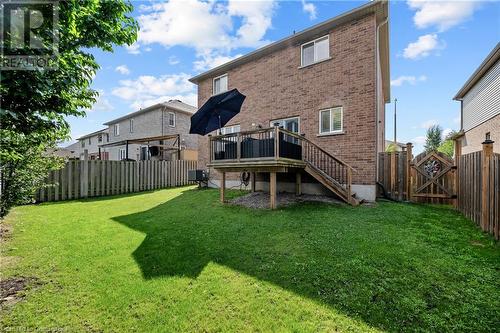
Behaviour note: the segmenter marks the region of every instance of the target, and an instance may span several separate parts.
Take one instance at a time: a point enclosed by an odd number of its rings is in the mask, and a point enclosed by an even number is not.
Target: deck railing
[[[271,128],[261,129],[223,135],[211,136],[209,141],[210,147],[210,160],[211,164],[215,164],[229,162],[245,162],[255,160],[278,160],[289,159],[303,161],[308,166],[313,169],[335,185],[345,191],[346,197],[350,197],[351,190],[352,174],[353,169],[347,164],[340,159],[327,152],[314,143],[303,136],[276,126]],[[279,137],[279,141],[274,139]]]

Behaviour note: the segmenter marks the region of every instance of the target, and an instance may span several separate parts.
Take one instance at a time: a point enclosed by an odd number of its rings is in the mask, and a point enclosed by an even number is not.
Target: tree
[[[438,151],[443,153],[452,158],[454,154],[454,142],[452,138],[456,135],[457,131],[451,131],[445,138],[445,139],[440,145],[437,149]]]
[[[85,116],[85,109],[90,109],[96,100],[97,92],[90,87],[92,79],[99,67],[90,49],[98,49],[111,52],[114,45],[131,45],[137,38],[138,24],[130,14],[134,8],[130,3],[122,0],[86,0],[68,0],[59,2],[59,23],[57,28],[59,36],[58,53],[53,69],[15,70],[2,72],[0,91],[0,115],[1,119],[0,138],[0,161],[1,185],[0,216],[4,216],[13,205],[29,202],[49,170],[60,167],[60,160],[44,153],[50,148],[54,147],[57,142],[67,139],[69,134],[69,125],[64,118],[68,116]],[[52,29],[47,29],[44,34],[53,34]]]
[[[440,145],[441,145],[442,141],[442,130],[440,126],[438,125],[434,125],[427,129],[426,136],[426,141],[424,147],[425,151],[428,152],[437,150]]]

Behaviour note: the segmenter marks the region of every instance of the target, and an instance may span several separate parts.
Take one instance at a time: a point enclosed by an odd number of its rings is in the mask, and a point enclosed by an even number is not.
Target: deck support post
[[[221,176],[220,191],[220,202],[223,203],[225,202],[225,192],[226,178],[226,174],[225,172],[221,172]]]
[[[296,182],[295,191],[297,196],[300,196],[302,194],[301,185],[301,175],[300,171],[297,171],[296,174]]]
[[[275,209],[276,207],[276,183],[276,172],[271,172],[270,175],[270,184],[269,188],[270,192],[270,207],[271,209]]]
[[[255,192],[256,190],[256,172],[252,172],[251,175],[251,192]]]

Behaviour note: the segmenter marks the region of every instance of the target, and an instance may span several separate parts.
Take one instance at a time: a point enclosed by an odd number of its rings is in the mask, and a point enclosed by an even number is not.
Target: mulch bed
[[[298,196],[292,193],[277,193],[277,207],[285,207],[293,204],[307,202],[317,202],[343,205],[344,203],[335,198],[321,195],[311,195],[305,194]],[[237,198],[233,199],[228,203],[254,209],[269,209],[270,197],[269,193],[261,192],[253,192]]]

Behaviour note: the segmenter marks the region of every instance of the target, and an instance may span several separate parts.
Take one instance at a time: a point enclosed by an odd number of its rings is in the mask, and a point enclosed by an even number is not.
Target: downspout
[[[460,101],[461,105],[460,103],[461,108],[460,113],[461,111],[460,126],[460,130],[463,131],[463,113],[464,115],[463,110],[463,97]]]
[[[378,144],[379,124],[379,114],[380,110],[379,95],[378,90],[379,92],[379,82],[378,78],[379,74],[378,70],[379,68],[380,53],[379,46],[379,35],[380,27],[388,23],[388,17],[378,25],[376,31],[376,55],[375,60],[376,86],[376,129],[375,127],[376,133],[376,148],[375,152],[376,170],[375,174],[376,178],[376,181],[378,181],[379,162],[378,155]],[[385,142],[385,136],[382,141]],[[385,100],[384,103],[385,105]],[[384,125],[385,127],[385,122]]]

